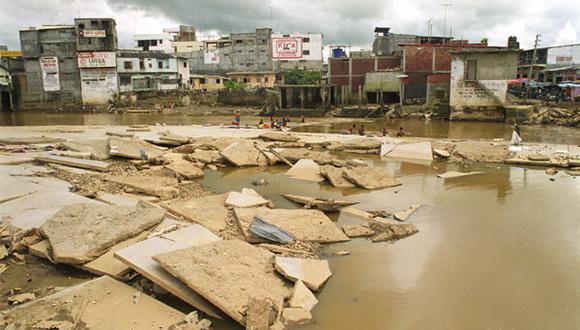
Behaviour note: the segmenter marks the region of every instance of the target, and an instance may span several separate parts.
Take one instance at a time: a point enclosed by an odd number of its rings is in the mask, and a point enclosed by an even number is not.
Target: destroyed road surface
[[[474,297],[490,294],[478,283],[527,291],[533,286],[542,295],[555,291],[564,302],[580,308],[571,288],[578,286],[579,270],[565,267],[573,252],[560,248],[558,237],[572,227],[571,216],[577,213],[580,150],[579,146],[528,143],[515,148],[503,140],[463,140],[292,133],[222,127],[158,126],[128,128],[117,125],[39,134],[35,128],[8,128],[0,132],[0,175],[2,182],[0,201],[0,242],[1,326],[10,329],[64,329],[75,328],[108,329],[227,329],[231,328],[264,329],[310,328],[315,329],[369,329],[423,327],[436,323],[445,328],[485,323],[485,311],[491,311],[499,324],[527,327],[538,317],[533,308],[552,310],[553,305],[535,304],[515,294],[504,299],[515,306],[523,305],[515,314],[494,309],[500,298],[488,296],[473,315],[462,298],[442,305],[439,298],[459,282],[461,293],[473,292]],[[513,256],[520,255],[527,263],[516,266],[534,279],[560,277],[547,288],[538,289],[530,281],[509,282],[486,265],[499,263],[504,273],[513,270]],[[529,197],[570,203],[572,211],[547,207],[532,215],[524,202]],[[541,235],[541,241],[554,248],[538,253],[535,235]],[[555,231],[536,218],[555,216]],[[554,259],[559,266],[548,269],[532,265]],[[530,219],[526,224],[505,204],[510,204]],[[546,172],[518,166],[535,166],[551,169]],[[451,318],[449,308],[466,314]],[[571,320],[564,317],[562,323],[543,323],[557,327]],[[515,235],[525,229],[530,239]],[[556,234],[554,238],[542,234],[546,230]],[[541,197],[533,195],[542,186]]]

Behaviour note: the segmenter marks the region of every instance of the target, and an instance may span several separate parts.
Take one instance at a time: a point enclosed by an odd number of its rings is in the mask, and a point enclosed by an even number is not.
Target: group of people
[[[286,115],[278,119],[274,119],[274,117],[270,115],[270,119],[269,124],[262,119],[259,120],[257,127],[263,129],[270,129],[268,128],[277,129],[286,129],[291,121],[290,117],[287,113]],[[241,116],[240,111],[236,111],[234,115],[234,120],[231,124],[239,128],[241,125]],[[300,123],[305,123],[305,119],[303,115],[300,115]]]
[[[363,136],[366,134],[364,125],[361,124],[357,129],[357,124],[353,124],[351,128],[349,128],[346,132],[346,134],[357,134]],[[408,135],[403,129],[403,127],[400,127],[396,134],[396,137],[402,137]],[[385,127],[381,128],[381,133],[383,137],[388,136],[389,130]]]

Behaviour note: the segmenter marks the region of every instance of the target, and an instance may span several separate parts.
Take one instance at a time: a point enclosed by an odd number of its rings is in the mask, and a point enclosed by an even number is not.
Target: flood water
[[[405,131],[413,136],[422,137],[462,139],[488,139],[501,138],[510,140],[513,128],[511,124],[488,122],[455,122],[438,120],[398,119],[358,119],[328,118],[307,118],[305,126],[293,127],[292,130],[298,132],[325,133],[340,133],[347,130],[354,124],[358,126],[364,125],[367,133],[377,133],[384,128],[388,129],[391,135],[395,134],[399,127],[403,127]],[[223,124],[228,125],[233,121],[233,116],[208,116],[189,114],[165,114],[161,113],[141,114],[75,113],[7,112],[2,112],[0,116],[0,126],[33,126],[66,125],[93,126],[158,124],[175,125],[218,125]],[[580,129],[575,128],[551,126],[522,126],[522,137],[525,142],[537,142],[580,145]],[[242,125],[257,125],[260,119],[270,120],[266,117],[242,116]]]
[[[496,165],[473,168],[485,173],[476,176],[445,180],[437,178],[434,174],[458,168],[439,162],[429,165],[377,160],[375,166],[384,166],[401,179],[403,186],[371,192],[355,188],[339,189],[326,184],[312,183],[286,178],[283,166],[277,170],[256,168],[209,172],[201,182],[217,194],[250,186],[253,178],[263,178],[269,181],[268,185],[254,187],[259,193],[274,201],[276,208],[298,208],[279,194],[286,193],[360,201],[356,208],[396,211],[417,203],[425,205],[408,219],[421,230],[418,234],[393,243],[374,243],[361,237],[345,243],[328,245],[323,251],[329,260],[333,275],[317,296],[320,302],[313,311],[315,322],[303,329],[580,329],[580,181],[560,172],[553,183],[543,170]],[[361,222],[353,216],[335,214],[330,216],[339,225]],[[216,322],[215,329],[239,329],[233,322]],[[350,256],[330,257],[333,251],[350,250]]]

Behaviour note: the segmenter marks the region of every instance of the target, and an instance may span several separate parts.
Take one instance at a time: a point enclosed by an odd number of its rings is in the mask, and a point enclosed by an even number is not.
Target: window
[[[303,37],[303,43],[309,43],[310,42],[310,38],[309,37],[305,37],[304,39]]]
[[[220,84],[220,79],[216,79],[216,84]]]
[[[163,62],[162,61],[158,61],[158,67],[159,69],[163,69]]]
[[[268,81],[268,77],[264,77],[264,82],[267,83]]]
[[[303,50],[302,54],[305,55],[310,55],[310,51],[308,50]]]
[[[204,78],[200,78],[200,84],[206,84],[206,79]]]
[[[186,68],[187,68],[187,62],[183,62],[183,67]]]
[[[152,68],[152,64],[150,61],[148,64],[149,69],[150,68]]]
[[[235,43],[238,44],[242,44],[243,42],[243,40],[242,39],[239,39],[235,40]]]
[[[85,24],[84,23],[80,23],[79,25],[79,29],[84,29],[85,28]]]
[[[476,81],[477,79],[477,61],[475,60],[468,60],[467,63],[466,77],[465,80],[468,81]]]
[[[245,83],[249,83],[250,81],[250,79],[248,78],[243,78],[243,82]]]
[[[159,42],[159,44],[163,44],[163,40],[160,39]]]
[[[145,68],[144,64],[144,60],[142,59],[140,59],[139,62],[139,66],[141,70],[144,70]]]
[[[120,75],[120,84],[124,86],[126,85],[130,85],[131,83],[131,76],[124,75]]]
[[[133,65],[131,64],[134,64],[130,61],[124,61],[124,69],[128,69],[129,70],[133,69]]]
[[[99,22],[95,20],[92,20],[91,22],[91,26],[96,27],[99,25]]]
[[[284,34],[283,37],[286,38],[290,37],[290,35],[288,34]]]

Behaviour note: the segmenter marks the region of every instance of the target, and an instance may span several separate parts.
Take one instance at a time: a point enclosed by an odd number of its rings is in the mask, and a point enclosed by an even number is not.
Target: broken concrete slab
[[[186,158],[193,161],[198,161],[205,164],[210,164],[218,162],[221,162],[223,159],[223,157],[218,150],[206,150],[196,149],[193,153],[189,154],[186,155]]]
[[[158,150],[148,146],[138,140],[120,138],[116,137],[110,137],[109,140],[109,152],[111,156],[114,156],[132,159],[140,159],[153,158],[162,155],[162,152]]]
[[[188,220],[201,225],[207,228],[213,232],[218,233],[226,228],[228,212],[224,204],[228,194],[221,194],[219,195],[215,195],[178,201],[170,201],[162,203],[162,206],[172,213],[181,216]]]
[[[266,222],[284,230],[297,239],[302,241],[326,243],[347,241],[349,240],[334,224],[324,213],[318,210],[296,209],[271,209],[263,207],[257,208],[236,208],[234,211],[237,221],[247,241],[257,243],[265,241],[254,237],[249,233],[249,228],[255,217],[258,216]]]
[[[420,142],[418,143],[398,144],[393,150],[384,155],[388,158],[407,159],[417,160],[432,161],[433,157],[431,142]]]
[[[154,255],[215,242],[221,239],[210,231],[199,225],[195,224],[167,233],[141,241],[119,250],[115,253],[115,257],[136,271],[175,296],[194,307],[213,317],[219,317],[219,311],[204,298],[187,286],[164,269],[156,262],[152,258]]]
[[[133,189],[138,192],[158,197],[162,200],[168,200],[176,197],[178,193],[178,184],[177,179],[168,177],[137,175],[119,176],[109,176],[105,177],[105,180],[123,185]]]
[[[190,161],[185,159],[183,154],[177,153],[164,154],[164,158],[169,161],[169,164],[164,165],[164,167],[172,171],[178,175],[186,179],[194,179],[203,177],[204,173],[202,169],[196,166]]]
[[[291,291],[287,283],[277,275],[272,262],[274,255],[268,251],[239,240],[224,240],[208,244],[174,251],[157,255],[153,257],[162,267],[175,276],[242,325],[246,325],[246,318],[245,314],[252,299],[268,299],[276,306],[281,306],[290,295]]]
[[[46,156],[36,156],[34,160],[47,163],[51,163],[69,166],[92,170],[103,171],[107,170],[110,166],[110,163],[94,160],[81,159],[69,157],[56,156],[48,155]]]
[[[275,260],[275,269],[281,274],[288,279],[295,282],[299,280],[303,282],[308,288],[314,291],[318,291],[320,288],[328,279],[332,274],[327,260],[322,260],[287,257],[283,257],[277,256]]]
[[[301,308],[284,308],[281,317],[281,321],[286,329],[291,329],[298,326],[307,324],[311,322],[312,316],[310,312],[305,310]]]
[[[113,194],[101,192],[98,192],[95,199],[100,201],[111,205],[126,206],[136,206],[139,201],[143,200],[154,203],[159,201],[159,198],[152,196],[141,195],[129,194]]]
[[[289,170],[285,174],[290,177],[295,179],[307,181],[320,182],[324,181],[324,178],[320,174],[320,168],[317,163],[310,159],[301,159]]]
[[[137,329],[150,330],[167,329],[174,324],[181,322],[184,318],[184,314],[146,295],[142,295],[138,290],[105,276],[63,290],[49,296],[41,298],[27,304],[13,308],[0,316],[0,324],[6,324],[8,328],[17,329],[54,329],[54,324],[49,322],[69,322],[66,328],[58,329],[74,329],[73,321],[89,329]],[[135,294],[141,294],[138,303],[133,302]]]
[[[38,191],[25,196],[2,203],[2,207],[0,207],[0,218],[6,216],[11,217],[15,226],[22,229],[30,229],[40,227],[43,223],[49,219],[57,212],[65,206],[82,203],[98,204],[102,203],[67,191],[51,190],[48,194],[47,191]]]
[[[40,228],[42,235],[48,239],[51,247],[52,259],[58,262],[78,265],[91,261],[104,253],[111,247],[117,243],[135,236],[161,222],[165,216],[165,210],[159,208],[143,205],[131,207],[104,205],[78,204],[65,207],[59,211],[50,219],[43,224]]]
[[[359,138],[347,141],[342,143],[342,146],[346,149],[356,150],[360,150],[379,149],[383,143],[379,140],[370,138],[362,137],[363,138]]]
[[[370,224],[371,228],[375,231],[376,235],[372,236],[371,239],[374,242],[387,241],[400,239],[409,236],[416,234],[418,230],[414,224],[390,224],[382,222],[376,221],[371,221]]]
[[[220,154],[229,162],[236,166],[240,167],[247,166],[261,166],[268,165],[268,161],[264,154],[259,150],[255,146],[253,142],[249,141],[239,141],[231,144],[222,150],[221,150]]]
[[[109,141],[106,139],[96,139],[92,140],[86,140],[66,141],[61,143],[60,146],[68,150],[80,152],[87,152],[91,154],[93,159],[101,160],[105,160],[110,157],[109,152]]]
[[[542,154],[531,154],[527,156],[528,160],[533,161],[550,161],[550,157],[546,155]]]
[[[451,153],[448,151],[447,150],[434,148],[433,151],[433,153],[437,158],[442,159],[447,159],[451,157]]]
[[[103,175],[101,174],[103,173],[90,170],[78,168],[73,167],[64,165],[56,164],[47,164],[49,167],[55,170],[58,170],[74,174],[81,175]]]
[[[320,167],[320,172],[321,176],[327,179],[329,183],[335,187],[340,188],[350,188],[355,187],[355,185],[343,177],[344,168],[338,168],[334,166],[330,165],[325,165]]]
[[[42,136],[34,136],[32,137],[8,137],[0,138],[0,143],[14,145],[42,144],[51,144],[66,141],[62,138]]]
[[[14,305],[23,304],[27,302],[32,301],[36,298],[35,297],[34,293],[20,293],[22,294],[18,294],[8,297],[8,299],[7,300],[9,304]]]
[[[399,221],[406,221],[410,215],[420,208],[422,206],[418,204],[413,204],[408,208],[404,210],[399,211],[392,213],[394,219],[398,220]]]
[[[476,172],[478,171],[470,172],[461,172],[453,171],[449,171],[442,174],[438,174],[437,177],[445,179],[450,179],[467,176],[479,174],[483,173],[481,172]]]
[[[175,142],[180,144],[180,145],[189,143],[190,139],[189,137],[173,134],[164,134],[160,136],[159,139],[165,141],[170,141]]]
[[[298,137],[291,134],[292,133],[280,132],[273,132],[269,131],[263,133],[258,136],[261,138],[267,141],[291,142],[296,142],[300,139]]]
[[[318,301],[314,295],[302,281],[298,279],[295,283],[292,295],[289,301],[289,306],[296,308],[301,308],[307,311],[311,311],[316,305]]]
[[[392,151],[397,145],[398,144],[390,143],[382,143],[380,149],[380,156],[382,157],[386,155]]]
[[[34,161],[34,157],[26,155],[0,155],[0,165],[17,165],[32,162]]]
[[[272,301],[265,299],[251,298],[246,315],[246,330],[270,330],[272,325],[276,319],[277,315],[276,306],[274,306]]]
[[[342,208],[348,206],[360,203],[356,201],[347,201],[330,199],[326,199],[316,198],[291,194],[283,194],[284,197],[296,203],[304,205],[305,208],[312,208],[327,212],[334,212],[338,211]]]
[[[374,230],[371,228],[369,224],[345,224],[342,228],[344,232],[347,236],[351,238],[362,237],[366,237],[371,236],[375,234]]]
[[[343,175],[346,179],[353,183],[362,188],[371,190],[385,188],[394,187],[402,184],[394,177],[389,174],[386,170],[375,167],[357,167],[357,168],[344,169]]]
[[[259,195],[252,189],[247,189],[245,193],[243,192],[237,192],[233,191],[229,193],[227,198],[225,201],[225,206],[245,208],[246,207],[254,207],[266,205],[270,202]]]
[[[313,160],[320,165],[330,164],[335,158],[327,151],[314,151],[306,149],[300,148],[274,148],[272,149],[276,154],[276,155],[284,158],[291,162],[295,163],[302,159],[309,159]]]
[[[273,242],[281,244],[288,244],[294,241],[294,237],[283,229],[276,226],[268,223],[260,218],[259,216],[255,216],[253,220],[248,229],[251,236]]]
[[[107,131],[105,134],[109,136],[124,137],[134,137],[134,133],[127,132],[111,131]]]

